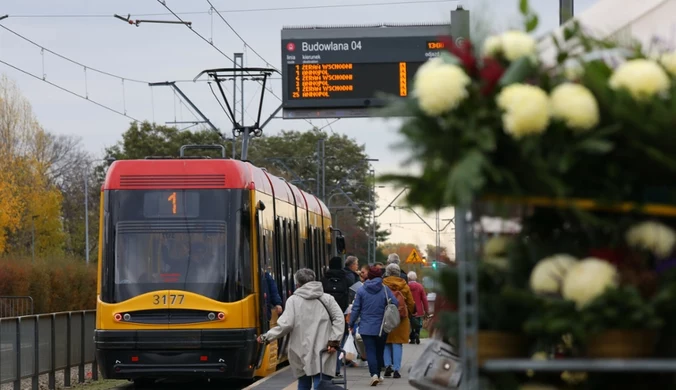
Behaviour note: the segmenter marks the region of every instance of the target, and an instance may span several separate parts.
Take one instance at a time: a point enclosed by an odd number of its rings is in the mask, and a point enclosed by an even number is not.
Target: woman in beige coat
[[[411,328],[408,315],[404,318],[401,318],[400,324],[393,330],[389,333],[385,347],[384,356],[384,361],[386,368],[385,377],[393,376],[395,378],[401,378],[400,372],[403,352],[403,344],[408,343]],[[399,266],[395,263],[387,265],[383,282],[395,295],[397,291],[403,295],[408,313],[410,314],[414,313],[415,305],[414,299],[406,280],[400,277],[401,271]]]
[[[333,296],[324,293],[322,283],[317,281],[314,271],[306,268],[296,272],[294,277],[297,287],[292,296],[287,299],[285,311],[277,320],[277,326],[259,337],[259,342],[270,342],[289,334],[288,356],[290,365],[294,374],[298,379],[298,390],[309,390],[318,386],[322,372],[328,380],[335,374],[337,361],[336,347],[339,347],[345,328],[345,322],[342,311]],[[325,360],[320,363],[319,355],[320,351],[328,348],[330,353],[322,356]]]

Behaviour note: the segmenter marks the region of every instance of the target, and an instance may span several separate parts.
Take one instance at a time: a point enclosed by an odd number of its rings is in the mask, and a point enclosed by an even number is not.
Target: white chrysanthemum
[[[673,76],[676,76],[676,51],[671,52],[663,54],[660,58],[660,62],[665,69]]]
[[[563,281],[570,268],[577,264],[577,259],[569,255],[563,254],[558,254],[543,259],[537,263],[532,272],[530,278],[530,286],[532,291],[539,294],[553,294],[560,293]]]
[[[652,97],[657,94],[665,93],[670,87],[670,80],[665,70],[660,66],[656,62],[644,59],[635,59],[626,62],[619,66],[614,72],[609,80],[610,87],[617,90],[622,88],[627,89],[636,100],[644,100]]]
[[[616,268],[611,264],[606,261],[596,258],[588,258],[579,262],[570,269],[564,279],[563,288],[563,296],[564,298],[575,302],[578,308],[582,308],[596,298],[604,293],[607,288],[617,286],[619,281],[619,274]]]
[[[507,251],[507,247],[509,242],[509,238],[502,236],[495,236],[488,239],[484,247],[484,255],[489,257],[503,255]]]
[[[493,266],[503,271],[509,269],[509,263],[508,258],[504,257],[485,257],[483,260],[485,263]]]
[[[484,41],[482,51],[484,56],[492,58],[502,51],[502,37],[498,35],[490,36]]]
[[[564,77],[569,81],[575,81],[580,79],[584,74],[584,69],[580,64],[574,63],[576,64],[570,64],[565,66],[563,70],[564,74]]]
[[[588,130],[596,126],[599,122],[599,109],[598,104],[593,94],[585,87],[579,84],[565,83],[556,87],[552,92],[550,96],[551,117],[564,121],[568,127],[574,130]]]
[[[510,134],[515,138],[519,138],[531,134],[538,134],[543,132],[549,124],[549,98],[544,90],[536,86],[524,84],[511,84],[502,90],[497,99],[497,105],[505,111],[502,117],[503,126],[506,132]]]
[[[528,34],[522,31],[508,31],[501,35],[501,41],[502,51],[506,59],[510,61],[514,61],[525,56],[533,56],[536,51],[536,40]]]
[[[676,243],[676,232],[668,226],[658,222],[647,221],[637,225],[628,230],[626,234],[627,243],[632,246],[638,248],[645,249],[653,253],[656,257],[663,258],[669,256],[673,250]]]
[[[420,67],[415,76],[414,85],[414,93],[418,98],[421,110],[430,116],[437,116],[454,109],[468,96],[467,86],[471,81],[468,75],[458,66],[444,62],[444,60],[438,57],[428,61]]]

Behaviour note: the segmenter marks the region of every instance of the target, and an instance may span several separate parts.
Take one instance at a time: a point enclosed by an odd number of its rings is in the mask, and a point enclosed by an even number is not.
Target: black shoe
[[[401,376],[399,372],[400,371],[394,371],[393,374],[393,378],[401,378]]]
[[[416,344],[420,344],[420,338],[418,338],[420,337],[416,338],[415,342]]]
[[[384,375],[385,377],[389,377],[392,376],[393,371],[391,367],[389,366],[388,366],[385,371]]]

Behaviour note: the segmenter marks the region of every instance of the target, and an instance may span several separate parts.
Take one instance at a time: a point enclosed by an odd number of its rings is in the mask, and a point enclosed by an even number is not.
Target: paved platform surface
[[[414,389],[408,382],[408,372],[410,367],[418,358],[426,346],[427,340],[423,338],[420,345],[415,345],[405,344],[402,361],[401,378],[397,379],[391,378],[385,378],[384,382],[374,387],[376,388],[396,390],[409,389]],[[347,369],[347,388],[350,390],[362,390],[375,388],[370,385],[370,376],[367,366],[361,367],[351,367]],[[270,378],[270,385],[276,384],[278,387],[267,387],[265,382],[255,387],[256,390],[273,389],[293,390],[297,389],[297,382],[292,379],[290,371],[288,369],[276,375],[281,378]],[[287,386],[281,386],[280,382],[272,379],[285,379],[290,381]]]

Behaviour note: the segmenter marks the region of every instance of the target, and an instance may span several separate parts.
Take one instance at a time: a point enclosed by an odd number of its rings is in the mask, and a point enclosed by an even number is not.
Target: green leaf
[[[482,188],[485,183],[485,179],[482,174],[482,169],[485,159],[482,153],[477,150],[472,150],[465,155],[452,169],[448,177],[448,184],[446,190],[446,199],[454,200],[460,205],[469,205],[473,199],[476,192]]]
[[[526,23],[526,32],[530,32],[534,31],[537,27],[539,23],[539,19],[537,15],[536,14],[532,14],[527,18]]]
[[[529,57],[521,57],[510,64],[509,68],[505,72],[499,81],[499,85],[502,87],[515,83],[519,83],[524,81],[532,72],[534,67]]]
[[[591,138],[585,140],[581,142],[577,145],[577,149],[588,152],[596,154],[605,154],[613,150],[614,146],[612,142],[600,139]]]
[[[528,14],[529,6],[528,0],[520,0],[519,3],[519,7],[520,13],[524,16],[526,16]]]

